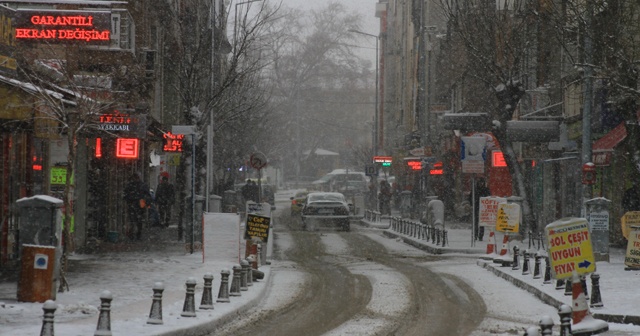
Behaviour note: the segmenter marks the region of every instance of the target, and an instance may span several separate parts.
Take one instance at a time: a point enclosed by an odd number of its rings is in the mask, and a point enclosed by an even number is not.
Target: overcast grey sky
[[[337,2],[339,2],[346,6],[350,11],[359,12],[362,16],[362,32],[375,35],[379,35],[379,18],[375,17],[375,11],[377,0],[342,0]],[[336,0],[281,0],[283,5],[290,7],[297,7],[305,9],[314,8],[312,9],[320,8],[331,2],[336,2]],[[365,47],[361,51],[362,57],[365,57],[375,63],[375,40],[372,38],[365,38],[360,39],[358,45]],[[280,0],[268,0],[276,2]]]

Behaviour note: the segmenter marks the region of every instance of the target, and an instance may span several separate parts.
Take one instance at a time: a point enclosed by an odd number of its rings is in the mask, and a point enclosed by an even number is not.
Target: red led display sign
[[[109,44],[111,40],[110,12],[49,11],[19,10],[16,15],[15,24],[15,36],[16,40],[40,42],[79,42],[91,44]]]
[[[409,160],[408,159],[407,164],[411,170],[421,170],[422,168],[422,164],[421,160]]]
[[[116,157],[121,158],[137,159],[139,156],[139,139],[135,138],[118,138],[116,145]]]
[[[182,147],[184,139],[184,134],[173,134],[170,132],[168,132],[163,135],[164,140],[165,138],[165,143],[162,149],[166,152],[182,152]]]
[[[443,162],[437,162],[433,164],[433,169],[430,169],[430,175],[443,175],[444,170],[443,169]]]
[[[492,151],[492,167],[507,167],[507,163],[506,162],[502,151],[499,151],[496,150]]]

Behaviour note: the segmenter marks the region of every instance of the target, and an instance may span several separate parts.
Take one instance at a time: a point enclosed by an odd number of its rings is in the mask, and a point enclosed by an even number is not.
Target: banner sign
[[[590,236],[589,225],[586,219],[582,218],[564,218],[547,225],[545,229],[548,242],[548,253],[551,265],[552,276],[556,279],[564,279],[571,278],[574,271],[580,275],[595,272],[596,266]]]
[[[14,23],[16,40],[31,42],[64,43],[72,43],[72,42],[89,44],[108,45],[111,43],[111,13],[106,11],[67,11],[45,10],[21,10],[17,11]]]
[[[623,236],[627,239],[629,239],[629,235],[632,226],[640,226],[640,211],[629,211],[623,215],[621,222]]]
[[[478,221],[480,226],[488,226],[492,227],[496,225],[496,221],[498,213],[498,208],[500,203],[505,203],[507,202],[506,198],[489,196],[490,197],[480,197],[479,202],[479,214]]]
[[[498,207],[497,219],[496,220],[496,231],[505,232],[519,232],[520,218],[521,218],[520,205],[515,203],[501,203]]]
[[[244,238],[247,240],[254,238],[260,238],[264,242],[268,242],[270,223],[270,217],[262,216],[251,214],[247,214],[247,218],[245,234]]]
[[[637,227],[630,231],[627,247],[625,259],[624,264],[630,268],[636,269],[640,269],[640,227]]]

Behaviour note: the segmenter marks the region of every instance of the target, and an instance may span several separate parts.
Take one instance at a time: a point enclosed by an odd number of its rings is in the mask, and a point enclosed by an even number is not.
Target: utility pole
[[[586,5],[584,49],[584,100],[582,126],[582,165],[592,161],[591,125],[591,121],[593,94],[593,73],[592,62],[593,56],[592,35],[592,22],[593,6],[591,2],[587,0]],[[586,206],[585,201],[592,198],[592,186],[584,183],[582,187],[581,208],[582,216],[586,216]]]

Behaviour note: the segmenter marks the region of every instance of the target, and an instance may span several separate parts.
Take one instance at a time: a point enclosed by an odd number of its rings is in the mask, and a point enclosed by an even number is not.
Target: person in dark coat
[[[160,217],[160,221],[163,227],[168,227],[170,222],[171,217],[171,213],[172,207],[175,202],[175,189],[173,184],[169,183],[167,176],[163,176],[160,183],[157,188],[156,195],[156,202],[158,205],[158,210]]]
[[[482,241],[484,234],[484,226],[479,226],[479,211],[480,197],[484,197],[491,196],[490,189],[486,185],[485,179],[479,179],[476,181],[475,194],[475,203],[474,200],[473,193],[470,193],[469,198],[469,204],[473,204],[474,214],[474,221],[473,223],[476,234],[476,240]]]
[[[124,189],[124,198],[127,208],[128,219],[130,226],[129,238],[134,239],[133,230],[135,229],[135,240],[141,240],[142,229],[147,207],[151,204],[152,200],[149,187],[144,183],[138,174],[132,174]]]

